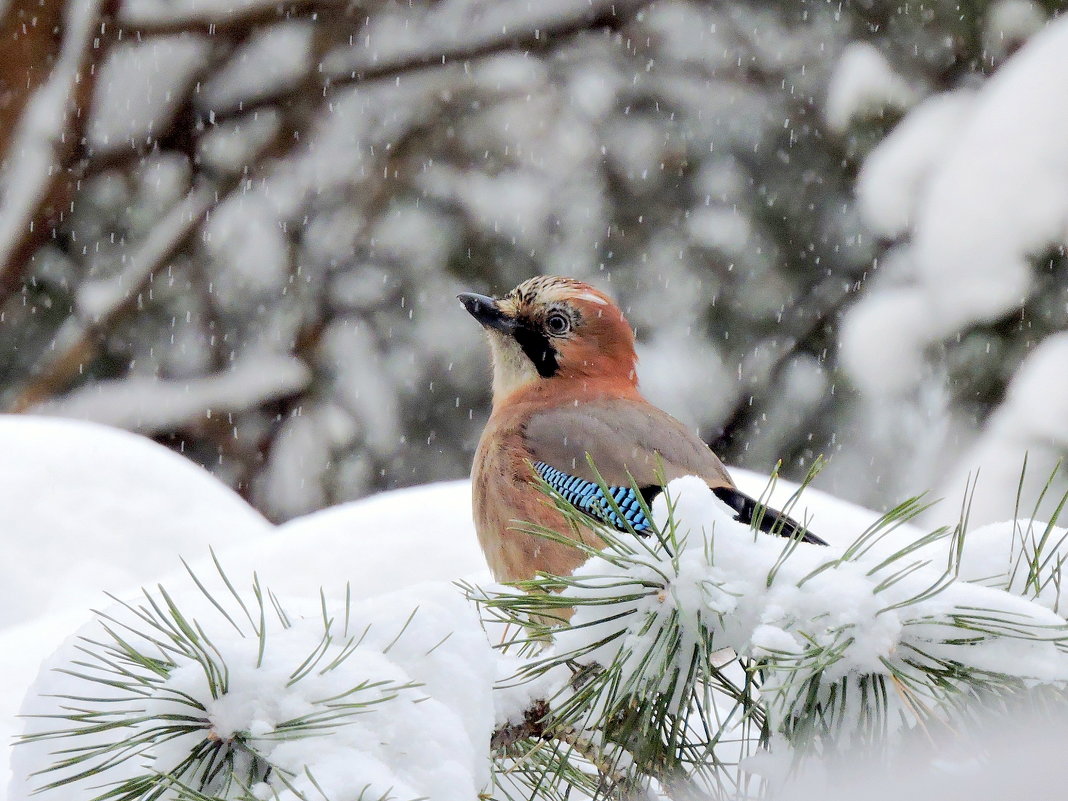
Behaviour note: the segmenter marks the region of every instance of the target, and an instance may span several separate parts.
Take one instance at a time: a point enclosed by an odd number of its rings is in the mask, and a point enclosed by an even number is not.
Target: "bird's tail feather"
[[[802,542],[824,546],[828,544],[805,527],[784,513],[761,504],[751,497],[733,487],[714,487],[713,491],[715,495],[737,513],[735,519],[747,525],[753,525],[754,518],[758,520],[758,528],[763,532],[776,534],[789,538],[799,538]]]

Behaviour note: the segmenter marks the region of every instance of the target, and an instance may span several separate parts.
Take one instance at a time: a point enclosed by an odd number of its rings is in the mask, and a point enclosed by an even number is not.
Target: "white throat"
[[[493,370],[493,382],[492,386],[494,402],[499,401],[525,385],[541,379],[533,364],[513,337],[494,331],[488,332],[492,352]]]

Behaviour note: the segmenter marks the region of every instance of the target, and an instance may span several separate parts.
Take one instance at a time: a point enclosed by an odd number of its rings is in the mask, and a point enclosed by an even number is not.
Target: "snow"
[[[972,505],[973,524],[993,522],[1012,516],[1022,463],[1028,457],[1025,494],[1035,498],[1063,455],[1063,377],[1051,363],[1064,356],[1054,322],[1030,335],[1030,320],[1020,323],[1021,350],[1004,350],[1012,336],[989,332],[1026,305],[1046,303],[1034,290],[1044,257],[1068,243],[1068,148],[1057,132],[1068,123],[1068,20],[1058,17],[1040,30],[975,89],[958,89],[932,96],[914,108],[865,161],[857,182],[858,204],[865,222],[876,235],[896,241],[864,277],[865,292],[844,314],[839,339],[840,362],[862,396],[850,439],[858,443],[882,442],[884,452],[849,458],[855,468],[877,463],[883,484],[899,496],[935,488],[935,495],[959,500],[968,479],[978,472],[979,486]],[[999,3],[991,11],[987,26],[1004,31],[1004,46],[1012,50],[1011,38],[1037,25],[1036,9],[1025,3]],[[976,408],[951,381],[971,374],[984,383],[1009,383],[1005,398]],[[1059,476],[1037,515],[1049,515],[1066,484]],[[991,366],[1010,358],[1001,370]]]
[[[421,685],[375,705],[329,740],[257,740],[261,753],[299,773],[303,765],[341,801],[358,785],[437,798],[472,798],[488,778],[485,743],[494,726],[519,717],[527,704],[562,684],[560,676],[490,692],[493,680],[507,680],[520,664],[514,655],[494,658],[473,609],[451,581],[462,578],[489,587],[488,574],[471,525],[469,483],[461,481],[403,490],[326,510],[273,528],[229,490],[179,456],[141,437],[88,423],[32,417],[0,417],[0,449],[9,478],[0,484],[0,525],[18,547],[4,577],[6,612],[24,600],[21,618],[8,619],[0,634],[0,651],[11,656],[1,669],[0,719],[10,721],[41,660],[75,628],[103,636],[84,610],[107,603],[98,590],[106,586],[122,598],[137,597],[136,587],[162,584],[201,623],[230,666],[233,694],[218,700],[205,693],[203,673],[183,662],[166,682],[201,699],[219,736],[235,731],[269,732],[282,721],[310,710],[319,699],[351,688],[354,676]],[[1049,591],[1034,603],[1000,591],[1023,542],[1033,543],[1042,526],[1024,537],[1009,524],[975,532],[961,571],[988,586],[961,585],[913,615],[877,613],[886,602],[925,584],[921,575],[891,590],[872,591],[881,574],[865,574],[882,552],[823,574],[799,589],[797,577],[833,558],[878,516],[809,488],[792,512],[839,548],[798,547],[769,588],[766,569],[781,555],[784,540],[754,534],[733,521],[704,486],[684,479],[670,487],[680,499],[677,517],[716,528],[715,571],[711,575],[695,534],[665,603],[685,614],[710,614],[753,601],[716,635],[741,652],[789,659],[802,643],[833,639],[835,624],[863,631],[837,666],[838,672],[878,669],[878,658],[908,637],[938,643],[938,616],[951,607],[982,606],[1017,611],[1022,619],[1055,625],[1059,597]],[[236,638],[177,563],[181,554],[205,584],[224,596],[205,549],[210,544],[240,592],[248,586],[253,570],[291,612],[292,628],[272,624],[263,668],[255,669],[256,640]],[[350,619],[375,625],[346,663],[352,670],[310,676],[307,684],[281,689],[322,636],[319,588],[331,617],[340,622],[346,595],[350,596]],[[1062,665],[1049,643],[1015,642],[1009,647],[992,639],[968,651],[968,664],[996,669],[1020,662],[1037,681],[1061,676]],[[36,679],[36,691],[74,692],[69,679],[46,669],[69,659],[76,641],[67,639]],[[44,744],[15,750],[17,775],[42,766]],[[733,469],[740,488],[756,497],[765,493],[767,477]],[[781,480],[770,491],[771,503],[784,507],[797,487]],[[157,767],[178,757],[187,740],[156,752]],[[904,525],[884,546],[914,540],[919,530]],[[26,799],[26,784],[16,779],[9,788],[8,801]],[[56,701],[29,695],[26,711],[40,711]],[[945,553],[934,548],[923,556],[937,566]],[[1064,531],[1056,530],[1050,540],[1064,551]],[[127,614],[113,605],[107,614]]]
[[[87,609],[105,602],[103,591],[119,592],[175,568],[179,555],[199,556],[211,545],[244,546],[270,533],[270,524],[217,479],[179,455],[144,438],[122,431],[82,422],[26,416],[0,415],[0,529],[3,533],[4,555],[0,568],[3,602],[0,606],[0,679],[0,737],[6,744],[21,726],[14,718],[21,697],[44,657],[87,617]],[[8,783],[0,767],[0,789]]]
[[[98,323],[115,312],[135,294],[141,291],[145,283],[170,255],[187,233],[209,209],[213,202],[213,193],[205,187],[196,187],[179,200],[158,220],[149,233],[131,252],[123,255],[120,269],[108,278],[87,281],[79,287],[77,299],[77,316],[68,321],[75,323]]]
[[[290,276],[288,256],[289,242],[280,224],[275,205],[265,192],[235,193],[218,205],[205,227],[205,245],[211,256],[212,271],[210,289],[213,299],[224,309],[232,313],[237,312],[249,298],[263,302],[282,293]]]
[[[675,652],[688,659],[703,627],[712,631],[712,648],[725,648],[764,661],[762,693],[767,695],[774,731],[785,723],[813,690],[834,708],[834,683],[876,675],[906,676],[924,686],[920,666],[953,663],[983,673],[1003,673],[1041,683],[1063,684],[1068,678],[1068,623],[1044,604],[1020,596],[1022,581],[1013,586],[1005,571],[1013,561],[1004,529],[965,542],[965,550],[994,552],[976,554],[973,569],[989,572],[991,558],[1005,565],[1001,574],[986,575],[985,586],[946,575],[948,546],[889,561],[886,546],[854,536],[856,543],[846,548],[796,544],[755,531],[734,520],[734,511],[718,500],[701,479],[688,477],[671,481],[666,494],[673,504],[670,514],[664,494],[655,499],[652,511],[662,531],[674,520],[681,539],[677,555],[639,553],[624,571],[598,555],[574,572],[581,585],[568,593],[600,602],[577,607],[570,627],[555,638],[556,652],[605,665],[622,663],[620,684],[636,692],[663,692],[673,678],[671,672],[642,678],[642,666],[658,645],[661,632],[677,616],[682,644]],[[848,743],[869,721],[844,708],[834,734]],[[886,721],[892,726],[916,721],[915,710],[891,693]],[[971,636],[963,642],[953,620],[972,619]],[[631,585],[639,600],[607,601],[626,594]],[[918,693],[928,703],[938,700],[930,690]],[[632,584],[620,584],[620,574],[627,575]],[[687,664],[678,664],[679,673],[688,674]]]
[[[987,58],[998,59],[1004,58],[1042,28],[1046,23],[1046,14],[1040,6],[1031,0],[1000,0],[991,6],[987,12],[983,34]]]
[[[123,742],[151,734],[154,716],[202,714],[206,719],[194,730],[146,751],[147,760],[134,759],[108,769],[107,779],[122,780],[150,771],[171,772],[199,744],[243,738],[247,753],[276,767],[271,776],[254,775],[256,796],[294,801],[318,790],[339,801],[396,794],[404,798],[422,797],[450,801],[473,798],[489,779],[488,741],[494,721],[492,690],[495,662],[474,608],[450,585],[439,584],[381,596],[353,604],[282,601],[287,619],[269,617],[262,643],[246,623],[246,634],[236,634],[229,619],[192,593],[172,595],[185,616],[198,622],[217,659],[227,667],[227,691],[218,695],[194,654],[166,652],[172,664],[165,677],[150,686],[139,702],[148,720],[116,732],[83,736],[78,744]],[[42,673],[21,711],[29,715],[55,714],[62,708],[54,694],[107,694],[107,688],[52,671]],[[19,747],[12,762],[16,777],[26,776],[48,761],[56,742],[48,740]],[[111,624],[133,647],[150,648],[137,633],[146,629],[134,610],[117,607],[105,611]],[[331,723],[319,737],[288,733],[292,723],[311,714]],[[9,801],[28,801],[36,784],[66,775],[62,772],[12,784]],[[47,663],[56,667],[83,657],[78,640],[71,639]],[[55,719],[30,718],[28,733],[54,731]],[[94,622],[81,631],[83,637],[107,641],[107,634]],[[220,593],[228,617],[240,621],[240,607]],[[101,781],[94,777],[67,786],[85,792]],[[289,788],[278,781],[279,770],[292,776]],[[246,591],[243,604],[255,610],[256,600]],[[302,670],[312,654],[318,656],[311,670]],[[104,673],[86,666],[83,676]],[[324,629],[335,637],[323,645]]]
[[[917,105],[865,160],[858,176],[856,190],[860,210],[863,220],[874,233],[890,239],[905,234],[914,220],[922,186],[930,173],[954,144],[975,103],[975,91],[961,89],[936,95]]]
[[[216,169],[234,171],[253,160],[256,153],[275,135],[280,124],[281,115],[275,109],[258,109],[234,121],[222,123],[204,134],[199,144],[199,156],[208,165]]]
[[[856,119],[877,116],[887,109],[903,110],[908,108],[916,101],[916,93],[902,77],[895,73],[889,62],[875,46],[867,42],[851,42],[843,51],[829,82],[824,113],[831,131],[842,132]]]
[[[256,10],[275,9],[276,3],[272,0],[130,0],[122,5],[121,15],[123,22],[130,25],[178,23],[199,20],[214,22],[225,21]]]
[[[925,372],[924,348],[927,344],[925,333],[929,325],[928,316],[930,312],[920,295],[911,288],[902,287],[873,292],[857,303],[846,316],[843,322],[839,350],[841,362],[858,388],[867,395],[891,397],[916,381]]]
[[[194,37],[175,36],[153,38],[144,43],[115,48],[102,66],[99,78],[99,89],[95,92],[87,133],[93,147],[103,153],[121,148],[142,146],[163,129],[165,121],[172,116],[185,95],[185,88],[202,68],[209,51],[207,43]]]
[[[85,608],[101,601],[103,590],[118,591],[173,568],[179,555],[197,556],[210,545],[245,545],[268,534],[270,524],[210,474],[183,457],[144,438],[120,430],[77,421],[0,414],[0,529],[4,537],[5,557],[0,566],[0,584],[4,589],[4,602],[0,607],[0,625],[8,626],[71,607]]]
[[[385,493],[360,501],[346,503],[293,520],[279,527],[276,534],[260,544],[255,553],[257,569],[266,582],[280,591],[296,593],[310,581],[336,585],[351,578],[354,592],[361,598],[387,592],[400,585],[473,576],[483,579],[489,574],[471,523],[469,482],[456,480]]]
[[[475,51],[504,37],[513,38],[547,32],[613,9],[621,18],[635,2],[610,3],[605,0],[541,0],[527,3],[502,5],[484,0],[448,0],[434,6],[430,13],[417,17],[396,13],[375,15],[340,64],[329,64],[327,70],[337,74],[424,60],[441,62],[443,54],[455,51],[459,41],[463,51]]]
[[[255,34],[225,66],[205,83],[202,96],[198,100],[199,107],[214,110],[238,108],[244,103],[254,102],[259,98],[293,85],[302,78],[309,65],[312,43],[312,27],[305,23],[276,24]]]
[[[690,333],[684,326],[696,314],[684,299],[698,297],[697,292],[680,295],[678,305],[664,304],[662,311],[680,322],[677,326],[638,344],[638,376],[645,395],[650,402],[663,408],[670,407],[674,417],[695,428],[706,414],[718,419],[727,414],[735,403],[737,390],[727,390],[734,387],[733,379],[716,345],[695,337],[687,349],[678,348],[678,342]],[[702,365],[700,370],[691,369],[694,364]]]
[[[207,547],[213,547],[238,585],[255,571],[283,599],[314,597],[322,586],[336,604],[350,581],[349,593],[368,617],[388,618],[387,608],[402,609],[401,623],[416,604],[428,626],[443,629],[434,638],[425,632],[411,642],[422,654],[464,618],[458,589],[426,584],[401,604],[387,595],[421,583],[466,578],[486,583],[489,577],[471,523],[467,481],[404,490],[333,508],[275,528],[214,477],[177,454],[142,437],[91,423],[31,416],[0,416],[0,530],[5,531],[5,559],[0,571],[5,600],[0,615],[0,650],[7,655],[0,668],[0,736],[8,743],[23,725],[14,718],[23,694],[46,656],[87,620],[89,608],[107,606],[104,589],[120,597],[133,597],[136,586],[161,583],[183,590],[175,596],[187,604],[198,595],[177,560],[183,556],[202,577],[212,572]],[[465,710],[462,720],[492,724],[493,712],[482,700],[452,696],[447,705]],[[469,638],[453,634],[461,663],[478,655]],[[452,680],[456,687],[434,685],[434,698],[445,699],[474,685]],[[3,767],[9,754],[5,748],[0,766],[0,799],[7,781]],[[406,665],[404,671],[432,684],[417,665]],[[489,666],[481,686],[490,686],[495,666]]]
[[[437,167],[421,179],[430,192],[439,197],[452,199],[462,205],[474,224],[489,233],[504,237],[533,248],[541,239],[552,204],[550,195],[552,186],[539,174],[529,171],[510,171],[491,176],[480,174],[473,175],[446,167]]]
[[[1023,362],[1008,387],[1005,400],[988,421],[973,444],[944,476],[936,491],[938,497],[962,498],[970,479],[977,483],[969,515],[976,526],[1010,517],[1015,506],[1018,491],[1025,504],[1020,513],[1046,519],[1053,515],[1063,493],[1068,491],[1068,482],[1062,468],[1063,456],[1068,446],[1068,378],[1065,368],[1068,363],[1068,333],[1060,333],[1044,339]],[[1052,484],[1041,504],[1034,505],[1047,482]],[[1020,483],[1025,457],[1027,470]]]
[[[859,188],[866,215],[876,231],[890,234],[911,222],[910,258],[916,273],[913,281],[881,297],[874,290],[852,313],[848,331],[843,333],[843,350],[856,352],[870,346],[884,352],[883,338],[890,337],[905,354],[888,367],[875,360],[849,359],[849,368],[869,391],[899,392],[918,379],[913,367],[925,347],[975,323],[994,321],[1021,304],[1032,289],[1031,257],[1068,240],[1068,148],[1059,133],[1068,123],[1068,69],[1064,69],[1068,45],[1068,20],[1059,18],[1035,36],[981,87],[973,101],[960,94],[919,107],[916,120],[908,120],[872,154]],[[905,323],[893,331],[886,323],[898,311]],[[872,303],[882,306],[879,314],[870,313]]]
[[[729,254],[738,253],[744,249],[752,237],[751,222],[735,208],[719,207],[707,207],[694,210],[688,221],[688,229],[693,240],[701,246],[716,249]]]
[[[55,400],[44,402],[30,410],[36,414],[91,421],[146,434],[153,434],[171,431],[185,422],[203,415],[206,419],[295,394],[311,382],[310,370],[301,360],[293,356],[265,354],[258,357],[246,357],[228,369],[215,375],[185,379],[168,379],[146,376],[136,376],[95,382]]]

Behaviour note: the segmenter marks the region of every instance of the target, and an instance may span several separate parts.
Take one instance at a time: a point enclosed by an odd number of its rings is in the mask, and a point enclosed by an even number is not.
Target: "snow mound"
[[[210,474],[183,457],[143,437],[92,423],[27,416],[0,415],[0,530],[4,533],[5,557],[0,567],[0,584],[4,589],[4,602],[0,607],[0,628],[72,606],[88,607],[100,601],[102,590],[121,591],[176,567],[179,555],[194,557],[207,552],[207,548],[250,543],[273,530],[269,522]]]
[[[379,596],[424,582],[489,578],[471,522],[469,482],[461,481],[407,489],[339,506],[275,527],[214,477],[184,458],[146,438],[93,423],[22,415],[0,417],[0,530],[5,531],[5,559],[0,571],[4,602],[0,614],[0,680],[0,738],[7,744],[22,729],[15,713],[42,660],[89,618],[89,609],[109,604],[105,590],[123,599],[135,596],[137,587],[161,581],[184,597],[197,592],[178,560],[184,557],[200,576],[213,570],[209,548],[214,548],[223,564],[259,574],[282,598],[304,597],[323,589],[333,603]],[[0,750],[0,798],[4,797],[8,748]]]
[[[312,580],[316,586],[352,580],[355,597],[367,597],[420,582],[465,577],[488,578],[488,569],[477,540],[471,517],[470,482],[465,480],[439,483],[403,489],[332,507],[282,524],[273,535],[258,543],[250,556],[264,580],[279,591],[302,592]]]
[[[248,785],[254,797],[294,801],[320,793],[335,801],[387,796],[454,801],[474,798],[489,780],[488,742],[495,717],[491,695],[496,663],[473,606],[446,583],[354,603],[271,601],[246,592],[242,602],[249,615],[221,587],[211,586],[220,608],[195,591],[150,595],[165,610],[171,599],[200,637],[167,636],[168,628],[152,629],[147,620],[168,621],[168,614],[142,600],[137,607],[116,606],[105,612],[108,627],[123,639],[103,661],[93,657],[119,642],[98,623],[88,625],[49,660],[21,710],[27,718],[28,735],[72,728],[83,731],[74,739],[63,737],[36,740],[15,749],[10,801],[55,797],[157,773],[167,773],[197,788],[202,776],[181,767],[192,753],[214,750],[218,764],[231,755],[240,781]],[[105,715],[71,724],[60,718],[71,696],[115,699],[95,704]],[[73,746],[104,748],[82,764],[39,775],[38,771],[56,761],[56,747]],[[247,798],[225,768],[203,786],[204,793],[223,798]],[[36,796],[33,789],[123,755],[131,758],[112,762],[106,770]],[[121,658],[129,646],[157,660],[151,667]],[[56,670],[80,662],[78,677]],[[129,721],[127,726],[92,729],[103,722]],[[160,799],[185,797],[171,787]],[[111,668],[123,663],[125,673]]]

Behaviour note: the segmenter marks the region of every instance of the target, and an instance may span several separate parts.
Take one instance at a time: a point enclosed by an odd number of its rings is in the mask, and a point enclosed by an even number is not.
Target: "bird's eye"
[[[549,333],[557,336],[565,334],[570,330],[571,322],[567,316],[559,312],[554,312],[549,314],[546,320],[546,326]]]

